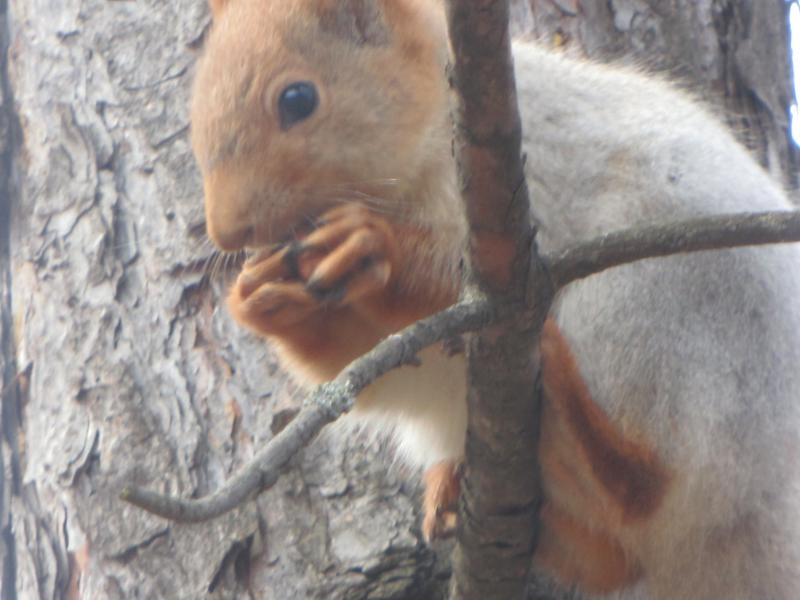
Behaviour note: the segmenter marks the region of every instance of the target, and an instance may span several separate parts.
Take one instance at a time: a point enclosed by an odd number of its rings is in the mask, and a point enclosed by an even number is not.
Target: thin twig
[[[310,396],[305,406],[290,424],[253,457],[247,465],[217,491],[206,497],[194,500],[170,497],[134,487],[124,489],[121,494],[122,499],[147,511],[178,522],[197,522],[212,519],[236,508],[249,499],[271,487],[277,480],[292,458],[318,434],[323,427],[351,409],[358,393],[383,374],[399,366],[415,363],[417,353],[422,349],[441,340],[483,327],[495,317],[484,299],[468,299],[433,316],[413,324],[399,333],[386,338],[371,351],[353,362],[334,380],[319,386]]]
[[[711,216],[667,224],[641,227],[608,234],[545,257],[554,286],[559,289],[576,280],[595,274],[612,267],[643,259],[689,252],[747,246],[800,241],[800,211],[774,211],[759,213],[734,214]]]

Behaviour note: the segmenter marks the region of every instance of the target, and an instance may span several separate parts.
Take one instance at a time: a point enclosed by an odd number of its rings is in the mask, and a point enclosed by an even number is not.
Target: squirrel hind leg
[[[591,530],[551,504],[547,503],[540,512],[541,531],[534,560],[536,565],[546,570],[562,583],[575,585],[585,592],[595,594],[605,594],[628,587],[640,579],[642,575],[642,569],[624,550],[614,538],[600,531]]]
[[[457,461],[443,461],[427,469],[423,477],[424,484],[423,509],[424,514],[422,531],[425,539],[428,543],[438,539],[443,539],[453,534],[457,524],[457,507],[460,491],[461,463]]]

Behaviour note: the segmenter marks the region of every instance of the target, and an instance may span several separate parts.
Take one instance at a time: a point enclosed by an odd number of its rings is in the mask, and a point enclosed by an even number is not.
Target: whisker
[[[235,252],[227,253],[225,259],[223,266],[222,273],[223,278],[227,278],[239,260],[242,254],[240,250]]]
[[[214,276],[213,278],[215,281],[220,279],[222,274],[224,273],[229,254],[227,253],[220,253],[217,260],[215,262]]]
[[[220,252],[216,251],[212,255],[210,263],[210,270],[208,276],[209,280],[216,280],[219,265],[222,255]]]

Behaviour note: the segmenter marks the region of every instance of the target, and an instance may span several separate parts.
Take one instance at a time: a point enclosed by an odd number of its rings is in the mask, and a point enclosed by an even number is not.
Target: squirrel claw
[[[289,279],[297,279],[293,275],[292,262],[294,256],[293,245],[291,244],[282,247],[277,251],[261,259],[262,253],[257,254],[255,258],[247,262],[237,280],[236,287],[242,298],[247,298],[264,284]]]
[[[261,286],[268,283],[306,280],[307,275],[311,272],[319,261],[319,257],[315,257],[308,254],[306,246],[300,241],[294,241],[282,245],[278,249],[271,252],[262,251],[246,262],[237,282],[242,297],[246,297],[253,293]]]

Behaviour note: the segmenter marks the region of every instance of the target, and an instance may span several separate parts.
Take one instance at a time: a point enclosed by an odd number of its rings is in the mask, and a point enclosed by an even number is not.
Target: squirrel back
[[[613,269],[569,285],[557,298],[543,344],[545,388],[541,458],[547,502],[538,564],[594,593],[617,592],[619,598],[688,599],[794,598],[800,588],[800,455],[800,249],[789,244],[650,259]],[[197,75],[192,112],[193,144],[204,179],[209,235],[223,250],[258,249],[232,290],[229,305],[236,319],[275,342],[286,365],[310,385],[329,378],[384,336],[455,301],[460,289],[460,259],[466,233],[453,160],[450,89],[444,71],[449,51],[440,2],[417,0],[214,0],[215,22]],[[530,43],[515,42],[514,50],[527,176],[541,248],[551,251],[613,230],[709,214],[791,208],[784,193],[707,110],[663,81],[631,70],[569,59]],[[462,457],[466,422],[464,359],[458,348],[446,344],[423,351],[420,363],[385,375],[359,397],[354,416],[394,433],[407,460],[436,473],[427,479],[426,508],[436,521],[442,499],[457,496],[457,468],[438,468]],[[426,535],[439,527],[425,520]]]
[[[590,396],[608,418],[630,438],[645,440],[674,477],[647,528],[621,527],[621,544],[631,553],[652,558],[648,582],[654,598],[788,598],[795,594],[799,570],[798,439],[800,424],[800,249],[792,244],[646,259],[570,284],[558,297],[552,313],[576,360]],[[566,59],[531,45],[516,44],[515,55],[527,174],[542,249],[551,250],[627,227],[716,214],[793,208],[782,190],[704,107],[658,79],[627,70]]]

